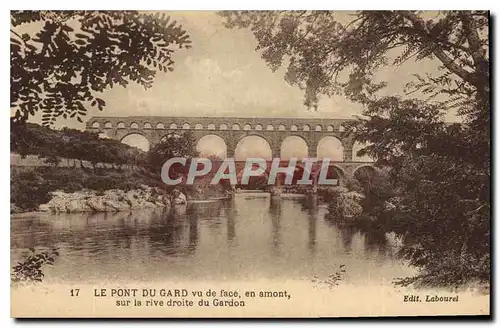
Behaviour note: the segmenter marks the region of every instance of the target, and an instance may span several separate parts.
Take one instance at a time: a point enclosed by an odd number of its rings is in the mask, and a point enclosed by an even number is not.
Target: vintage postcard
[[[10,13],[11,154],[11,250],[11,317],[19,318],[182,317],[264,318],[375,317],[466,315],[490,315],[491,229],[490,179],[491,175],[489,11],[33,11],[15,10]]]

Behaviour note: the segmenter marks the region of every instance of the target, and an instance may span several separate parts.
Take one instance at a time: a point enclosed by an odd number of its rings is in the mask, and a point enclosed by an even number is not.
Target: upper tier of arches
[[[340,125],[337,127],[332,124],[281,124],[247,123],[242,124],[238,123],[229,124],[223,123],[219,124],[211,123],[207,123],[203,124],[202,122],[194,123],[185,122],[180,124],[176,123],[168,123],[160,122],[156,123],[152,122],[146,122],[142,123],[134,122],[126,123],[122,121],[118,121],[115,125],[112,121],[99,122],[101,121],[94,120],[90,125],[91,128],[106,129],[111,129],[115,128],[120,129],[150,129],[163,130],[167,129],[174,130],[180,129],[189,130],[219,130],[223,131],[228,130],[265,131],[299,131],[330,132],[341,132],[345,131],[344,125]]]

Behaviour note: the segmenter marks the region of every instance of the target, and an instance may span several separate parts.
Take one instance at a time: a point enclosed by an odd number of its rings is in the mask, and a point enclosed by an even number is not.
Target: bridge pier
[[[353,158],[353,153],[352,155],[353,150],[352,143],[351,145],[347,144],[344,147],[343,157],[343,161],[350,162],[351,162]]]
[[[234,158],[235,154],[235,150],[236,149],[227,147],[226,152],[226,158]]]

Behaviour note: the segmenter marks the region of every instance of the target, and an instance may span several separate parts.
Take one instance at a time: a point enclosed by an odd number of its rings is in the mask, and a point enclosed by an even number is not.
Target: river
[[[315,275],[321,280],[338,271],[341,264],[345,270],[342,279],[350,284],[389,285],[394,278],[412,275],[415,271],[396,258],[397,240],[389,235],[384,236],[367,234],[348,229],[340,229],[325,218],[326,205],[312,199],[275,199],[266,194],[250,194],[242,193],[235,196],[232,200],[189,204],[168,209],[140,210],[129,213],[65,214],[53,215],[41,213],[11,217],[11,257],[13,262],[18,261],[29,248],[59,248],[61,254],[53,266],[45,266],[45,283],[101,283],[107,281],[139,281],[147,282],[165,279],[222,280],[290,279],[311,280]]]

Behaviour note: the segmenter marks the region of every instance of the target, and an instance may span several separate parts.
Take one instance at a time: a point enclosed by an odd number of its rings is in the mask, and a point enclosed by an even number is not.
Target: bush
[[[115,189],[114,187],[116,186],[115,179],[112,178],[114,177],[104,176],[90,176],[85,179],[84,184],[84,188],[99,191],[103,191],[111,189]]]
[[[32,247],[24,256],[24,260],[22,262],[18,262],[12,269],[11,278],[11,282],[15,283],[24,282],[30,282],[32,283],[41,282],[44,276],[41,268],[45,265],[53,265],[54,261],[59,255],[57,247],[49,251],[44,251],[38,252]]]
[[[355,223],[358,218],[362,213],[363,209],[360,203],[363,198],[363,195],[357,192],[353,191],[346,191],[344,187],[332,190],[330,203],[328,208],[330,216],[338,220],[343,221],[349,221]]]
[[[23,171],[11,170],[11,203],[13,203],[19,207],[24,211],[29,211],[36,210],[40,204],[48,202],[51,198],[48,192],[52,191],[52,186],[45,181],[36,171],[32,170]]]

